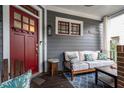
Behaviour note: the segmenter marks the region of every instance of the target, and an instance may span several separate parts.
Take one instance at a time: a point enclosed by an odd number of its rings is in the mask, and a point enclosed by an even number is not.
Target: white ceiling
[[[56,10],[58,7],[58,9],[62,9],[70,11],[76,12],[87,15],[94,16],[94,18],[97,17],[101,18],[106,15],[110,15],[123,9],[124,9],[124,5],[96,5],[89,7],[87,7],[83,5],[54,5],[51,7],[57,7],[53,10]]]

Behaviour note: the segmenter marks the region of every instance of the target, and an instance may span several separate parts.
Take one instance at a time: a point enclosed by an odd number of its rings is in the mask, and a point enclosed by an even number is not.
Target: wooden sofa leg
[[[74,79],[74,75],[75,74],[71,73],[71,78],[72,82]]]

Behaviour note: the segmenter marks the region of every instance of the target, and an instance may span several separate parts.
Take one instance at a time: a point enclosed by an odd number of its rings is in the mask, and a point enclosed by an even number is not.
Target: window
[[[14,12],[14,27],[18,29],[20,29],[24,31],[31,32],[35,32],[36,28],[35,20],[33,18],[26,16],[25,16],[22,14],[20,14],[16,12]]]
[[[33,32],[35,31],[35,21],[32,19],[30,19],[30,31]]]
[[[14,12],[14,19],[21,21],[21,15],[18,13]]]
[[[30,25],[34,25],[34,20],[30,19]]]
[[[83,22],[78,20],[67,19],[67,18],[56,17],[56,34],[59,35],[64,35],[77,36],[82,36],[83,34]]]
[[[23,22],[28,24],[29,22],[29,21],[28,17],[23,16]]]
[[[14,20],[14,27],[17,28],[21,29],[21,22],[19,21]]]
[[[21,15],[18,13],[14,12],[14,27],[21,29]]]
[[[58,24],[58,33],[61,34],[69,34],[69,22],[59,21]]]
[[[80,35],[80,24],[75,23],[71,23],[71,35]]]
[[[24,23],[23,24],[23,29],[27,31],[29,30],[29,25]]]

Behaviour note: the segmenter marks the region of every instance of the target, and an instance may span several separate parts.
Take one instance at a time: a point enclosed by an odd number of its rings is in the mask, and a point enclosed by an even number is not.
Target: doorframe
[[[8,60],[8,70],[10,73],[10,6],[8,5],[3,5],[3,59],[7,58]],[[38,38],[39,48],[39,52],[38,57],[39,55],[38,60],[38,69],[39,67],[38,72],[39,73],[43,72],[43,66],[42,68],[43,64],[43,41],[42,43],[43,39],[43,24],[42,26],[43,22],[42,23],[43,15],[43,10],[39,7],[35,5],[31,7],[35,8],[38,12],[39,10],[39,16],[34,15],[34,14],[29,11],[25,9],[20,6],[16,6],[14,5],[15,8],[19,8],[18,9],[23,11],[31,15],[32,16],[36,17],[37,18],[39,23],[38,26],[38,31],[39,29],[38,34]]]

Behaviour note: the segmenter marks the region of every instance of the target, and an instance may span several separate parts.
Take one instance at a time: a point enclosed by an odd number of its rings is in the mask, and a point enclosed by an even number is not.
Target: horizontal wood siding
[[[90,19],[79,17],[71,15],[55,12],[51,11],[47,11],[47,21],[48,25],[51,25],[52,27],[52,35],[47,37],[48,41],[47,40],[48,48],[48,54],[47,52],[48,58],[51,58],[56,57],[60,59],[61,63],[59,65],[59,70],[62,70],[63,53],[65,51],[74,51],[91,50],[100,50],[100,42],[101,42],[100,38],[99,27],[100,21],[98,21]],[[83,31],[83,36],[69,36],[55,35],[55,19],[56,17],[60,17],[72,19],[77,20],[83,21],[84,22]],[[95,33],[99,33],[97,34],[92,34],[88,32],[92,32],[91,31]]]
[[[120,45],[118,45],[117,48],[117,58],[118,72],[118,82],[117,83],[119,84],[117,84],[119,88],[124,88],[124,46]]]

